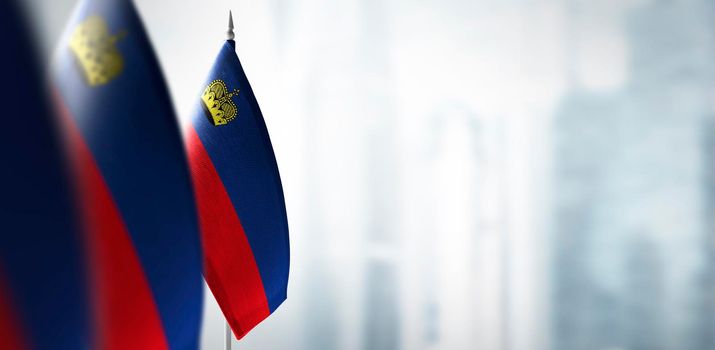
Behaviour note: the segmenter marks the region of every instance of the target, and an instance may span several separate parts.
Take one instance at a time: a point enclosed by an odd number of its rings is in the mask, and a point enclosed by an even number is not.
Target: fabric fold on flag
[[[286,298],[289,267],[289,251],[288,228],[283,190],[276,160],[266,125],[254,94],[235,51],[235,41],[229,40],[223,46],[204,86],[191,126],[185,135],[198,207],[204,253],[205,278],[235,335],[240,339],[277,309]]]

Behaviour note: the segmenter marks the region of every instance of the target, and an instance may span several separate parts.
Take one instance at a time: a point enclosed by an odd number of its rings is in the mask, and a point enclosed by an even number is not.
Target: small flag
[[[188,166],[170,98],[159,65],[135,8],[130,0],[83,0],[65,33],[53,70],[53,79],[57,101],[74,161],[86,227],[93,296],[95,300],[96,349],[197,349],[198,345],[202,302],[202,261],[197,218]]]
[[[191,127],[187,133],[187,145],[199,212],[205,263],[204,275],[208,284],[236,337],[240,339],[259,323],[275,311],[286,298],[289,267],[289,250],[287,218],[281,181],[271,142],[259,107],[236,53],[231,29],[229,39],[222,47],[206,84],[202,88],[199,104]]]
[[[0,246],[0,348],[9,350],[30,349],[86,349],[89,344],[88,313],[84,268],[81,250],[81,237],[74,209],[74,203],[60,141],[36,50],[33,41],[17,7],[19,1],[0,1],[0,31],[4,34],[3,43],[8,49],[3,55],[0,73],[5,87],[0,97],[2,125],[0,129],[0,161],[3,169],[0,173]]]

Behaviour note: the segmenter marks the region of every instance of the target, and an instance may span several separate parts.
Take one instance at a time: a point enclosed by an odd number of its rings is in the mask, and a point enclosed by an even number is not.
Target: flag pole
[[[230,11],[229,14],[229,21],[227,35],[227,40],[234,40],[235,38],[234,28],[234,24],[232,15],[232,11]]]
[[[229,324],[227,320],[225,320],[224,345],[224,350],[232,350],[232,331]],[[228,29],[226,33],[227,37],[227,40],[235,40],[234,25],[232,11],[229,11],[229,18]]]
[[[231,350],[232,348],[232,332],[230,327],[227,321],[225,321],[225,334],[224,338],[225,338],[224,350]]]

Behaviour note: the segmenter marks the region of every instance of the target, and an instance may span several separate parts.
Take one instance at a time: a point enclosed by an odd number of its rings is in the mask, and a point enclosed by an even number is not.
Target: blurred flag
[[[3,169],[0,173],[0,270],[0,349],[82,349],[87,347],[89,338],[83,264],[81,254],[81,238],[74,213],[74,204],[56,130],[48,96],[33,43],[14,1],[0,1],[0,31],[4,34],[3,43],[8,50],[4,52],[0,72],[5,87],[0,97],[2,125],[0,129],[0,159]]]
[[[187,136],[189,155],[199,211],[205,262],[205,278],[234,333],[239,339],[272,313],[286,299],[289,265],[288,228],[282,186],[273,150],[262,114],[235,51],[235,42],[229,39],[222,48],[202,92],[198,108]]]
[[[84,0],[79,6],[65,33],[53,69],[53,80],[77,175],[85,217],[97,330],[96,347],[103,349],[189,349],[198,347],[202,297],[202,262],[197,218],[188,166],[170,98],[156,58],[135,8],[130,0]]]

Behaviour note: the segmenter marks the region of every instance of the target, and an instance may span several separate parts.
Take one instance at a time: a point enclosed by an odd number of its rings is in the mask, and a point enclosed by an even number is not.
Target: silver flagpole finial
[[[234,40],[235,38],[234,28],[234,24],[233,20],[232,11],[230,11],[229,16],[229,22],[227,34],[227,40]]]

